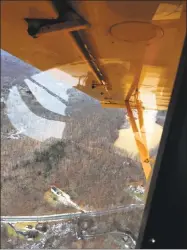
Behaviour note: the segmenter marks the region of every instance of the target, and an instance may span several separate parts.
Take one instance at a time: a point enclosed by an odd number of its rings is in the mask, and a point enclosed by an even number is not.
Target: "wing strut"
[[[140,129],[138,127],[135,121],[135,119],[132,110],[128,101],[126,101],[126,106],[127,112],[129,119],[133,132],[135,140],[139,153],[142,166],[146,180],[147,182],[150,178],[151,172],[152,168],[151,168],[149,152],[147,145],[146,135],[144,127],[143,111],[142,106],[140,101],[137,101],[137,108],[139,125]]]

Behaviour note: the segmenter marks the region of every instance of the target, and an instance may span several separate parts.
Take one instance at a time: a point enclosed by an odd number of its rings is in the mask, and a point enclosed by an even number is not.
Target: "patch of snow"
[[[39,141],[44,141],[50,138],[56,138],[61,139],[62,137],[65,126],[65,122],[62,122],[45,119],[38,116],[33,113],[26,105],[22,99],[16,86],[13,86],[10,90],[10,92],[8,98],[6,102],[7,110],[7,114],[12,124],[18,131],[23,130],[25,135],[29,136],[29,137]]]
[[[22,129],[16,132],[9,133],[6,138],[9,139],[21,139],[19,138],[23,137],[24,129]]]
[[[65,113],[66,105],[50,94],[45,90],[44,89],[33,82],[27,79],[26,78],[25,82],[39,103],[45,108],[53,112],[58,114],[65,115]]]
[[[55,70],[49,70],[32,76],[33,81],[34,80],[58,96],[66,101],[68,101],[69,96],[68,98],[67,90],[71,89],[72,87],[77,85],[78,81],[77,79],[70,76],[66,73],[65,72],[61,72],[61,74],[59,77]]]
[[[5,98],[3,97],[1,97],[1,103],[5,103]]]

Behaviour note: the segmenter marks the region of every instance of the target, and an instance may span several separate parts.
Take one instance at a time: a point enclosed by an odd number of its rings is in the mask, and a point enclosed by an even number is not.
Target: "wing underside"
[[[104,107],[125,107],[125,101],[130,101],[132,108],[136,103],[137,98],[141,100],[143,108],[152,109],[163,110],[167,109],[175,77],[186,30],[185,20],[186,16],[185,3],[181,1],[85,1],[70,1],[71,8],[90,25],[84,29],[81,26],[80,30],[74,31],[70,30],[68,26],[64,26],[59,30],[52,32],[46,32],[35,39],[28,35],[26,18],[45,19],[54,19],[58,18],[58,14],[51,1],[1,1],[1,27],[2,37],[1,48],[15,56],[43,71],[48,71],[53,70],[66,72],[77,79],[77,83],[76,88],[99,100]],[[80,40],[82,44],[81,48]]]

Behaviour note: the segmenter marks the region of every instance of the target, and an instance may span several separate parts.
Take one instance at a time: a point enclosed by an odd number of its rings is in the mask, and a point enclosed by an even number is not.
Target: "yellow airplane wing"
[[[72,31],[69,27],[68,24],[53,32],[45,32],[36,38],[30,37],[27,31],[29,25],[25,20],[26,18],[39,19],[56,19],[58,14],[51,1],[7,1],[3,0],[1,4],[1,48],[6,51],[43,71],[53,69],[64,71],[73,76],[84,80],[82,84],[79,84],[75,87],[99,100],[104,107],[125,107],[125,101],[130,101],[131,106],[135,105],[137,94],[142,103],[143,108],[156,109],[160,110],[167,109],[171,93],[186,30],[185,17],[186,17],[185,2],[179,1],[78,1],[70,2],[71,6],[89,25],[84,29],[79,27]]]

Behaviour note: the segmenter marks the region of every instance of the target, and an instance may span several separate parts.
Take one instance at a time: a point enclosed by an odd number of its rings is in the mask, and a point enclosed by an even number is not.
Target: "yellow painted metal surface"
[[[75,1],[71,2],[74,9],[86,20],[91,24],[91,28],[79,32],[83,40],[89,47],[94,55],[100,63],[100,67],[110,81],[112,89],[108,92],[112,99],[108,100],[108,95],[102,85],[92,90],[92,82],[96,79],[84,58],[76,46],[70,33],[63,31],[58,31],[43,35],[36,39],[34,39],[27,34],[27,26],[23,18],[55,18],[56,14],[50,1],[18,1],[1,1],[1,48],[43,71],[54,68],[64,71],[73,76],[83,79],[82,83],[75,87],[101,101],[103,107],[125,107],[125,102],[128,98],[132,107],[136,105],[136,94],[138,94],[144,108],[157,109],[167,109],[171,94],[186,30],[186,18],[185,1],[142,1]]]
[[[28,35],[27,30],[27,25],[23,18],[27,17],[32,18],[56,18],[56,13],[52,7],[50,1],[18,1],[1,1],[1,34],[2,36],[1,47],[5,50],[26,62],[34,66],[43,71],[52,68],[71,62],[73,62],[80,59],[74,48],[71,45],[71,40],[68,34],[64,34],[62,36],[61,32],[57,32],[46,34],[37,39],[34,39]]]
[[[140,131],[138,128],[135,121],[132,110],[128,102],[126,102],[127,114],[128,112],[129,119],[134,135],[135,140],[136,142],[139,153],[142,166],[146,180],[148,180],[150,176],[152,168],[151,170],[149,151],[147,145],[146,137],[145,133],[144,128],[143,116],[141,107],[139,105],[138,111],[139,119],[139,123]]]

